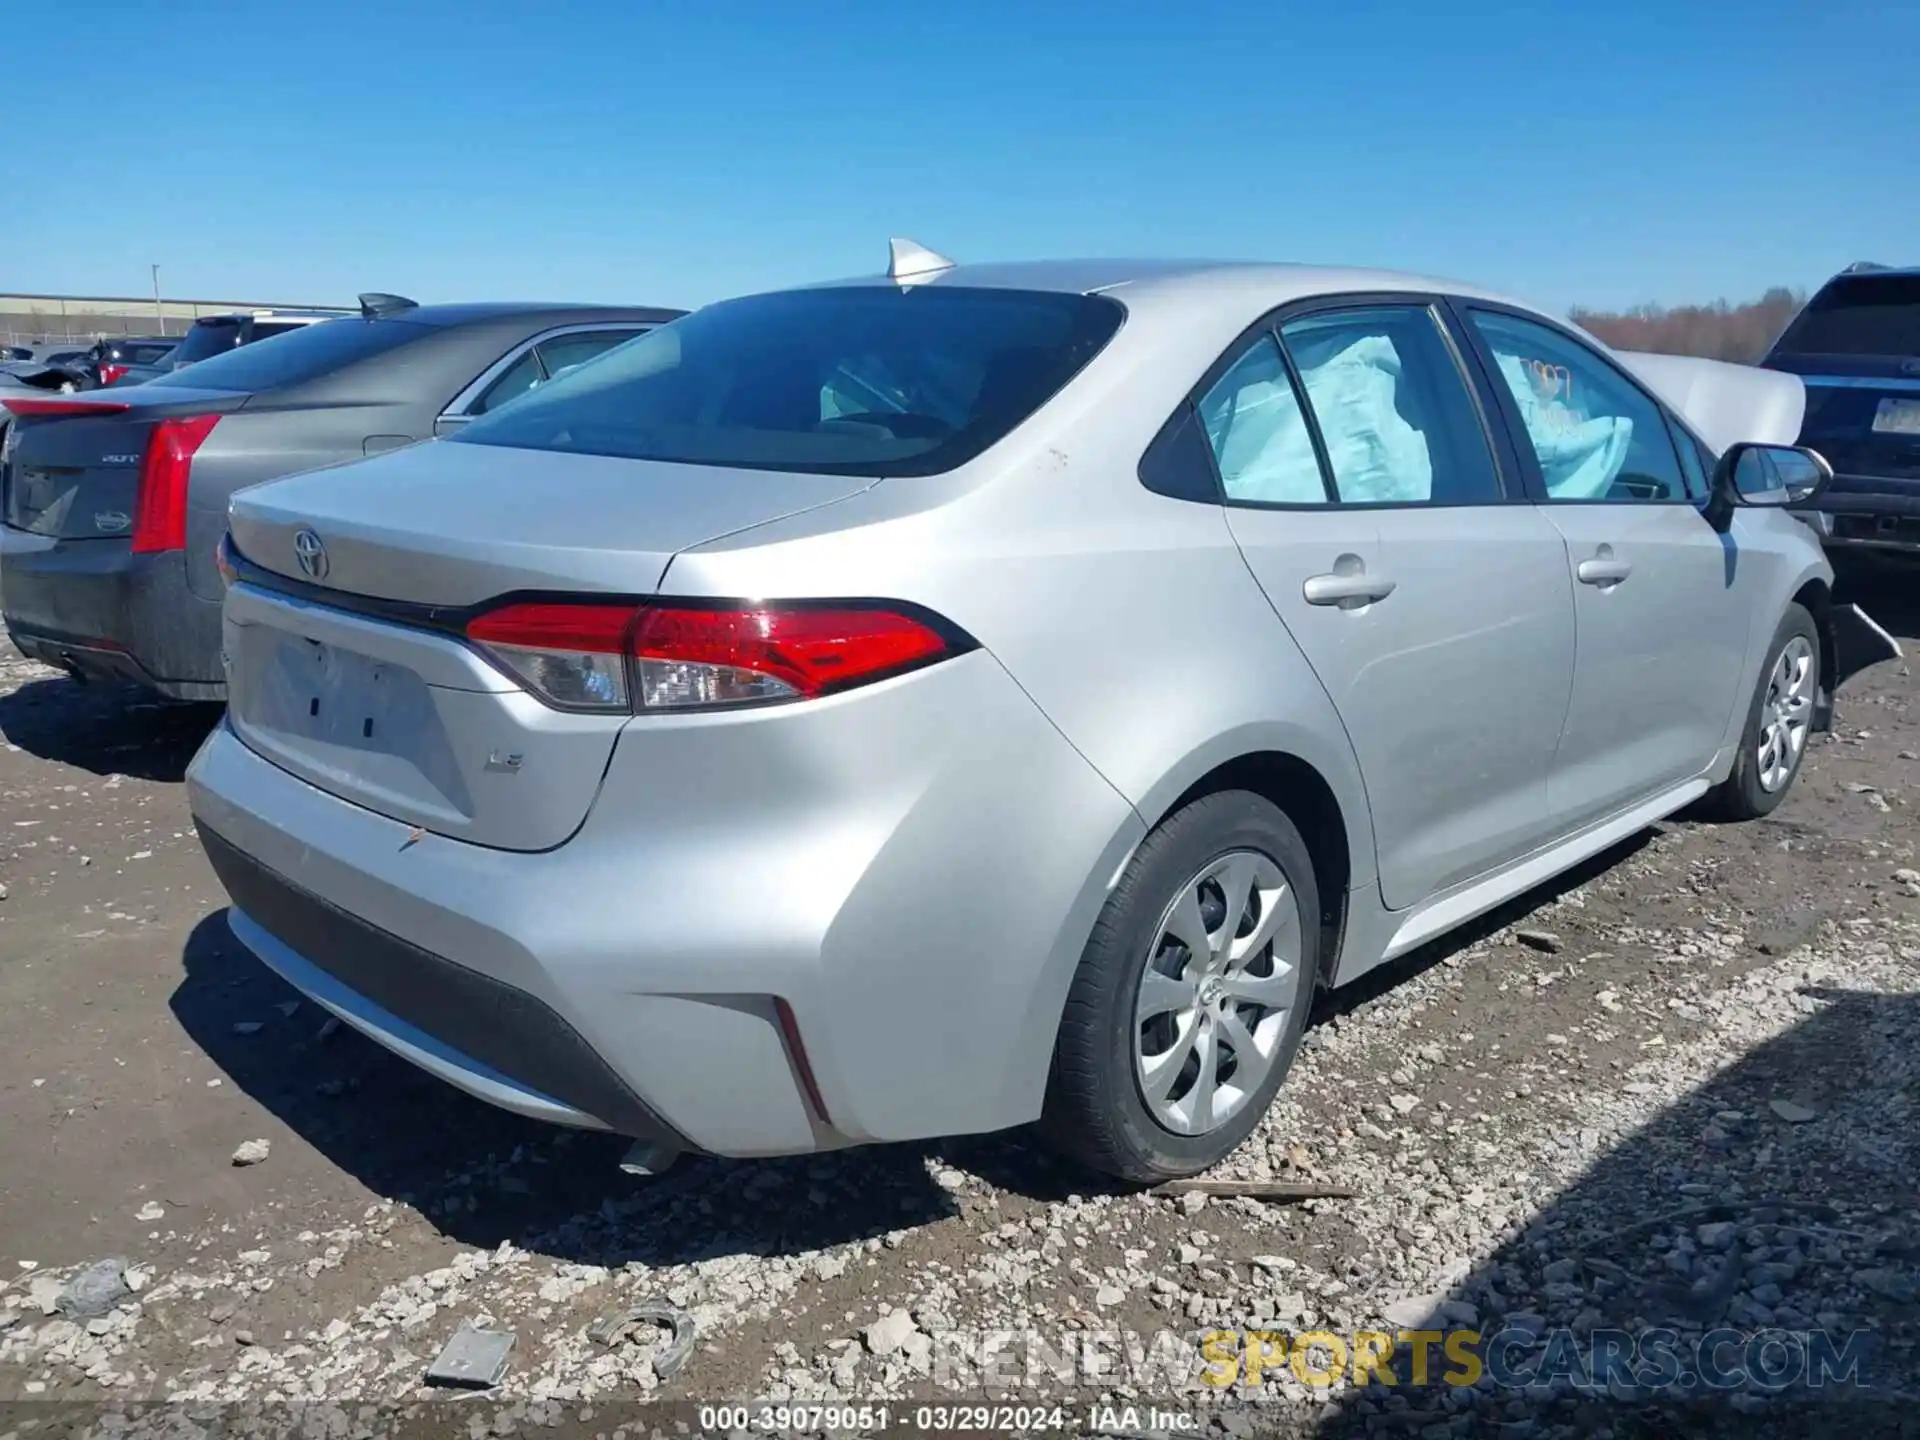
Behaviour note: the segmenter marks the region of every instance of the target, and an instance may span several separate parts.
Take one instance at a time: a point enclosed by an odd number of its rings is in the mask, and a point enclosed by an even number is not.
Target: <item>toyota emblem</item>
[[[331,566],[325,544],[312,529],[303,528],[295,534],[293,544],[300,570],[311,580],[320,581],[325,579]]]

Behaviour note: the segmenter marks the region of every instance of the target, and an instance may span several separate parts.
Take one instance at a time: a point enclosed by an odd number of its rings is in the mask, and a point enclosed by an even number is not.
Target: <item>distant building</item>
[[[0,293],[0,342],[28,343],[122,335],[179,334],[199,315],[262,309],[302,309],[327,308],[306,303],[220,300],[161,299],[157,306],[153,297],[10,294]]]

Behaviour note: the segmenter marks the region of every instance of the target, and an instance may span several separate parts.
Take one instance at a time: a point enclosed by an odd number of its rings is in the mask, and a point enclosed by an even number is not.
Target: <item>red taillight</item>
[[[880,608],[791,608],[707,609],[661,607],[644,609],[630,647],[640,664],[642,705],[657,708],[810,697],[892,673],[945,654],[948,642],[932,627],[907,615]]]
[[[11,398],[1,402],[14,416],[51,417],[74,417],[125,413],[132,407],[127,402],[87,401],[50,397],[45,399]]]
[[[915,668],[963,649],[958,636],[917,615],[878,604],[767,605],[747,607],[669,603],[634,607],[549,602],[508,605],[470,621],[465,633],[544,700],[570,708],[643,711],[699,708],[811,698]]]
[[[102,362],[99,368],[99,378],[102,385],[111,384],[124,376],[127,372],[129,367],[124,364]]]
[[[142,462],[136,499],[131,548],[136,555],[185,549],[188,488],[194,456],[220,418],[217,414],[160,420],[154,424]]]

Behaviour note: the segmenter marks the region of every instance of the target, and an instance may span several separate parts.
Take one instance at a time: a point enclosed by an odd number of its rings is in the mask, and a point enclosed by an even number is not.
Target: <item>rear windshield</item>
[[[344,318],[300,327],[278,336],[227,351],[194,364],[190,373],[179,380],[196,388],[256,392],[305,382],[357,361],[389,351],[433,333],[432,328],[389,319],[375,320]]]
[[[1851,276],[1832,280],[1817,293],[1776,344],[1774,353],[1894,356],[1920,355],[1920,274]]]
[[[453,441],[708,465],[865,476],[935,474],[968,460],[1014,428],[1076,374],[1114,334],[1124,315],[1118,304],[1097,296],[937,286],[864,286],[781,292],[718,303],[628,342],[472,422]]]

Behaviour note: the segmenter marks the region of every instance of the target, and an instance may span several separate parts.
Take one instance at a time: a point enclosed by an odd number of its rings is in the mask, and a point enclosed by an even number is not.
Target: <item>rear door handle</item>
[[[1575,570],[1580,583],[1598,586],[1607,586],[1617,584],[1629,577],[1632,572],[1631,562],[1612,558],[1596,558],[1580,562]]]
[[[1385,599],[1396,589],[1396,581],[1380,576],[1359,572],[1350,574],[1334,573],[1311,576],[1303,584],[1303,596],[1309,604],[1324,606],[1341,606],[1349,608]]]

